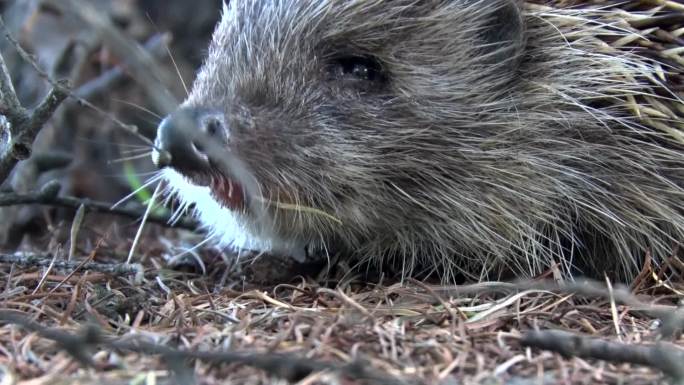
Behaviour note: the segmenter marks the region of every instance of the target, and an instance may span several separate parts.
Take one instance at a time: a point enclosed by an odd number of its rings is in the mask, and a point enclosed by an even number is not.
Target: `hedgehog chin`
[[[193,183],[185,176],[170,168],[164,168],[161,172],[163,179],[167,182],[168,188],[167,194],[177,196],[183,210],[194,204],[192,213],[201,223],[209,238],[213,239],[219,246],[229,248],[236,251],[247,250],[255,252],[289,256],[301,262],[305,260],[306,245],[295,240],[278,239],[274,234],[258,234],[241,215],[225,207],[214,199],[208,186],[200,186]]]

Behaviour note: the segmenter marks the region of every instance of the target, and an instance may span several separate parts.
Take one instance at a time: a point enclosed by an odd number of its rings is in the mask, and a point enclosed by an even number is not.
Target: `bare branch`
[[[76,261],[55,260],[52,266],[53,269],[58,269],[74,271],[78,269],[84,270],[88,270],[115,276],[132,276],[141,277],[143,270],[142,266],[138,264],[121,263],[117,264],[111,264],[91,262],[84,263]],[[54,256],[49,254],[40,255],[36,254],[0,254],[0,264],[14,264],[23,266],[42,267],[48,266],[53,262]]]
[[[85,83],[75,90],[74,94],[77,98],[88,99],[108,89],[111,85],[124,78],[126,74],[124,67],[120,66],[116,66],[106,71],[96,78]],[[144,44],[144,48],[152,54],[157,56],[166,52],[160,48],[167,44],[170,38],[168,34],[160,34],[162,33],[151,36]]]
[[[126,58],[127,65],[132,74],[144,88],[147,95],[154,103],[156,108],[164,114],[171,113],[179,103],[163,85],[169,83],[170,76],[156,63],[153,56],[136,42],[126,37],[105,17],[89,2],[78,0],[53,0],[48,2],[67,14],[72,14],[90,26],[101,35],[105,43],[121,58]]]
[[[12,44],[24,61],[31,65],[36,72],[56,90],[62,92],[76,100],[79,104],[83,105],[97,112],[116,124],[117,126],[134,135],[146,144],[153,145],[152,141],[148,138],[139,133],[136,126],[124,123],[111,114],[96,106],[80,96],[73,93],[70,88],[65,87],[65,83],[56,81],[49,76],[36,62],[32,55],[27,52],[11,34],[7,29],[3,20],[0,16],[0,28],[2,28],[5,34],[5,38]],[[1,173],[3,163],[0,158],[0,171]],[[0,172],[0,183],[4,180]]]
[[[9,142],[1,147],[0,158],[0,185],[4,182],[19,161],[26,159],[30,156],[34,140],[42,128],[70,92],[68,81],[52,82],[53,88],[30,114],[20,103],[13,87],[10,74],[0,53],[0,92],[2,93],[0,103],[0,113],[6,116],[9,122]],[[7,39],[14,44],[21,57],[31,63],[42,75],[47,76],[36,64],[30,54],[21,48],[5,28],[4,22],[0,17],[0,26],[5,30]]]
[[[66,88],[66,82],[64,88],[53,88],[33,111],[31,115],[27,119],[22,116],[21,119],[12,119],[13,113],[9,114],[11,136],[8,144],[0,156],[0,184],[4,181],[17,163],[28,158],[31,154],[33,142],[40,131],[67,95]]]
[[[593,280],[584,279],[570,282],[534,281],[522,281],[513,283],[497,282],[484,282],[470,285],[454,286],[445,286],[432,288],[436,291],[456,296],[470,293],[522,291],[529,290],[540,290],[576,294],[587,297],[596,297],[610,300],[612,296],[616,303],[622,305],[630,307],[632,311],[637,311],[662,320],[662,324],[659,330],[661,337],[677,339],[684,329],[684,307],[649,304],[639,299],[631,293],[629,289],[623,285],[615,285],[611,291],[603,284]]]
[[[14,87],[3,57],[0,53],[0,114],[6,115],[11,120],[16,120],[26,116],[27,112],[21,105],[16,94]]]
[[[57,82],[58,86],[53,88],[49,92],[32,112],[31,118],[22,131],[22,134],[32,143],[34,138],[42,127],[53,114],[54,112],[68,95],[70,91],[69,81],[63,80]]]
[[[0,193],[0,206],[8,206],[24,204],[36,204],[77,209],[82,205],[90,212],[94,212],[111,214],[123,216],[139,220],[144,214],[146,208],[143,206],[136,208],[112,208],[110,203],[89,200],[66,196],[61,197],[57,195],[59,191],[59,183],[47,183],[41,190],[23,194],[19,194],[11,192],[6,192]],[[193,220],[183,219],[171,224],[171,215],[165,214],[151,213],[148,218],[148,221],[166,226],[195,230],[198,228],[198,224]]]
[[[38,323],[28,319],[19,312],[11,311],[0,311],[0,320],[9,323],[17,324],[30,331],[35,332],[45,338],[52,340],[56,342],[71,355],[84,366],[92,366],[93,364],[91,349],[93,344],[98,342],[100,338],[99,330],[94,326],[85,326],[79,335],[67,333],[61,331],[57,329],[52,329],[44,327]]]
[[[598,359],[620,363],[629,363],[647,366],[658,369],[673,379],[675,384],[684,384],[684,350],[665,342],[658,342],[653,345],[633,345],[599,339],[558,330],[549,330],[545,331],[530,331],[522,338],[521,342],[524,346],[535,347],[556,352],[568,357],[574,357]]]
[[[56,342],[83,365],[92,366],[93,362],[89,353],[96,347],[101,346],[111,349],[131,351],[136,353],[163,356],[168,363],[176,363],[191,360],[199,360],[215,364],[241,364],[257,368],[279,377],[292,381],[298,381],[315,372],[325,371],[336,372],[344,376],[372,384],[400,385],[407,382],[379,374],[359,362],[354,362],[344,365],[321,362],[310,359],[297,357],[290,354],[260,353],[247,353],[219,350],[190,351],[178,349],[144,340],[140,337],[128,338],[104,335],[98,327],[91,325],[84,327],[80,332],[76,334],[53,328],[47,328],[17,312],[0,310],[0,322],[15,324]],[[175,367],[174,370],[190,370],[192,369]]]

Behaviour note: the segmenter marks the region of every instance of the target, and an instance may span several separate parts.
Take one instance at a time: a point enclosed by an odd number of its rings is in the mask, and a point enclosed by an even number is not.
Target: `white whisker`
[[[143,229],[147,219],[155,203],[156,198],[161,188],[161,183],[158,183],[147,205],[147,207],[139,226],[132,244],[130,248],[126,262],[128,265],[131,261],[135,252],[136,247],[139,241],[142,234]]]
[[[113,204],[109,209],[113,209],[117,207],[126,201],[134,196],[142,190],[149,187],[150,186],[156,182],[157,182],[163,177],[162,174],[158,174],[152,177],[141,186],[118,201]]]

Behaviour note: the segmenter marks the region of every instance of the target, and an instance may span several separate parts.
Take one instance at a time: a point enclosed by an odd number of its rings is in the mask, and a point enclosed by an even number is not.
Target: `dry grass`
[[[203,257],[208,267],[206,275],[161,269],[165,249],[151,239],[143,240],[145,278],[139,283],[132,277],[107,275],[82,268],[76,271],[31,267],[18,264],[0,266],[0,309],[20,311],[43,326],[74,332],[90,320],[107,336],[115,336],[119,342],[134,338],[187,350],[285,354],[284,362],[296,358],[342,365],[357,362],[388,378],[408,383],[568,383],[609,383],[652,384],[664,377],[657,370],[633,365],[563,357],[555,353],[522,347],[519,338],[531,329],[560,329],[632,344],[655,342],[658,322],[635,306],[612,305],[610,300],[528,286],[505,293],[485,283],[449,290],[416,282],[373,284],[351,281],[323,286],[300,277],[289,284],[258,288],[240,282],[239,277],[220,278],[227,268],[218,254],[208,249]],[[0,327],[0,367],[4,372],[2,384],[111,383],[173,383],[175,379],[193,372],[199,383],[277,383],[272,370],[237,363],[219,364],[196,359],[186,363],[188,370],[176,371],[179,363],[168,363],[168,357],[96,345],[93,368],[84,367],[65,351],[66,347],[11,323]],[[683,261],[673,260],[672,267],[662,271],[646,271],[632,289],[642,301],[660,305],[676,305],[684,291],[683,284],[667,284],[651,277],[677,277]],[[298,383],[369,383],[330,371],[309,374]],[[105,244],[76,253],[82,255],[91,253],[94,261],[119,263],[117,248]],[[111,242],[123,250],[129,242]],[[674,341],[684,347],[684,337]]]

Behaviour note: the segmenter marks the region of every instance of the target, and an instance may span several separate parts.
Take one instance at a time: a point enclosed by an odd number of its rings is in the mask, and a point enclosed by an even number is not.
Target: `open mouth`
[[[234,211],[244,210],[246,207],[246,201],[243,187],[237,182],[217,171],[213,170],[209,172],[181,172],[193,183],[199,186],[204,186],[209,187],[212,197],[223,206]]]
[[[240,184],[229,178],[227,178],[221,175],[211,176],[209,187],[210,187],[212,196],[219,202],[231,210],[241,210],[245,208],[246,204],[244,190]]]

